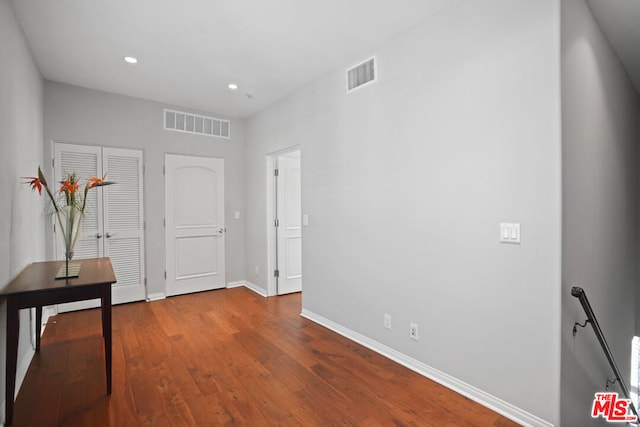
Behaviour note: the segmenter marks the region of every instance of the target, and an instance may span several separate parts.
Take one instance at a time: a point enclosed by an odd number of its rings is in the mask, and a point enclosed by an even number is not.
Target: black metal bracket
[[[586,325],[590,323],[590,319],[586,319],[583,325],[577,322],[575,323],[574,324],[572,332],[573,337],[575,337],[577,333],[577,327],[579,326],[583,328],[587,326]]]
[[[611,380],[607,379],[605,389],[608,390],[610,385],[614,385],[617,381],[617,379]]]

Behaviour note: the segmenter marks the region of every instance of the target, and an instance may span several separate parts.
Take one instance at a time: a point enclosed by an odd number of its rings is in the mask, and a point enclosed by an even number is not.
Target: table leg
[[[36,346],[35,350],[37,353],[40,349],[41,334],[42,322],[42,306],[37,306],[36,308],[35,306],[36,314],[36,326],[35,330],[36,334]]]
[[[13,411],[14,404],[16,371],[19,330],[19,317],[18,300],[10,295],[7,299],[7,311],[6,352],[6,384],[5,397],[6,403],[5,420],[5,424],[8,425],[12,423]]]
[[[107,394],[111,394],[112,386],[112,316],[111,312],[112,308],[111,303],[111,285],[107,284],[101,298],[102,324],[104,341],[106,370]]]

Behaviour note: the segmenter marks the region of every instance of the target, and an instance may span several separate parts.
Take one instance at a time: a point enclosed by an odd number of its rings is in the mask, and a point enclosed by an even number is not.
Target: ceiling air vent
[[[230,138],[230,121],[216,118],[203,116],[174,110],[164,109],[164,129],[182,132],[191,133],[215,137]]]
[[[372,83],[377,80],[376,58],[375,56],[347,70],[347,93],[349,93],[364,86]]]

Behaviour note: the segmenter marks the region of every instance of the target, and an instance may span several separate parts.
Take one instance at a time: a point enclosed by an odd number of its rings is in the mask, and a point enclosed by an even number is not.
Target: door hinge
[[[146,230],[146,221],[143,221],[143,230]]]
[[[146,170],[146,167],[143,163],[142,168],[142,174],[144,174]]]
[[[144,280],[144,284],[146,287],[147,283],[147,279],[145,276]]]
[[[278,177],[279,175],[279,169],[274,169],[274,176]]]
[[[167,273],[165,269],[164,273],[164,277],[166,280],[167,276]]]
[[[279,221],[280,220],[276,219],[275,218],[274,225],[276,228],[279,227]]]
[[[277,270],[274,270],[274,277],[279,278],[279,269],[275,269]]]
[[[55,168],[55,159],[52,159],[52,167]]]
[[[167,166],[163,165],[163,175],[165,175],[166,171],[166,167]]]

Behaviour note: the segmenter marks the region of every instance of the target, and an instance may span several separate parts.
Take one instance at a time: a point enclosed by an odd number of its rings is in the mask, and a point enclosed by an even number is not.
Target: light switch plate
[[[521,238],[520,223],[500,223],[500,242],[504,243],[521,244]]]

